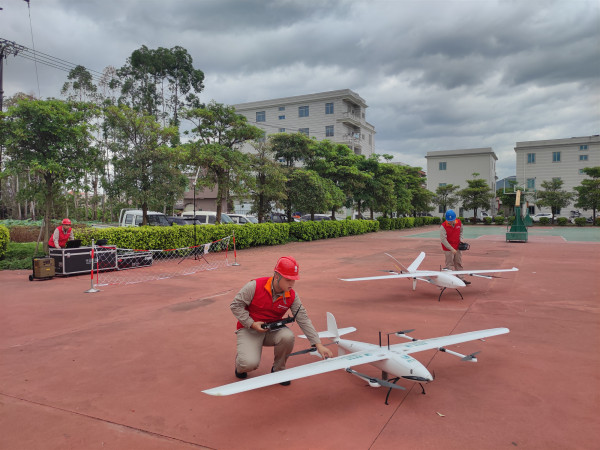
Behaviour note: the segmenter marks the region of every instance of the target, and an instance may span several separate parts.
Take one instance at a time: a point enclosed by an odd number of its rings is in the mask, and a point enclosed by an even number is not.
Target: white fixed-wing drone
[[[342,339],[339,337],[357,329],[353,327],[338,329],[335,319],[331,313],[327,313],[327,331],[318,332],[320,337],[328,338],[338,346],[338,356],[312,363],[240,381],[203,391],[208,395],[224,396],[243,392],[301,378],[342,369],[363,379],[373,387],[390,387],[386,399],[386,403],[392,388],[406,389],[395,384],[400,378],[422,383],[433,381],[433,377],[425,366],[411,356],[412,353],[434,349],[460,357],[464,361],[477,362],[476,353],[465,355],[447,349],[446,346],[508,333],[508,328],[497,328],[421,340],[413,338],[405,334],[415,330],[405,330],[387,334],[387,345],[383,346],[381,342],[381,331],[379,335],[379,345]],[[382,371],[382,378],[376,378],[355,371],[351,367],[369,363]],[[391,345],[389,340],[391,334],[408,340],[411,342]],[[293,354],[309,353],[320,356],[314,347]],[[393,375],[391,379],[387,375]]]
[[[465,282],[457,275],[468,275],[490,279],[495,277],[488,275],[481,275],[488,273],[506,272],[519,271],[516,267],[509,269],[479,270],[463,270],[459,271],[449,270],[434,271],[428,270],[418,270],[418,267],[425,258],[425,253],[421,252],[419,256],[406,268],[391,255],[384,253],[398,263],[406,272],[402,271],[398,272],[392,272],[388,275],[377,276],[357,278],[341,279],[344,281],[356,281],[381,280],[395,278],[413,278],[413,290],[416,290],[417,279],[437,286],[442,288],[438,299],[440,302],[442,293],[448,288],[452,288],[456,289],[462,299],[463,298],[458,288],[466,286]]]

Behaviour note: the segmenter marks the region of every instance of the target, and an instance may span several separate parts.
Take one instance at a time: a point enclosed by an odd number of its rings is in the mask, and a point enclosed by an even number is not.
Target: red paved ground
[[[574,244],[554,239],[511,244],[489,237],[471,240],[471,250],[465,253],[466,268],[520,268],[519,272],[506,274],[504,279],[476,279],[463,291],[464,301],[454,292],[447,292],[438,303],[438,288],[422,283],[412,292],[410,280],[346,283],[337,278],[372,275],[392,267],[385,251],[408,263],[422,250],[428,253],[421,269],[438,269],[443,258],[436,239],[409,238],[415,231],[393,231],[355,237],[238,251],[239,266],[138,285],[108,287],[96,294],[83,293],[91,285],[87,276],[28,282],[29,271],[0,272],[0,449],[183,449],[187,448],[260,449],[279,446],[294,449],[506,449],[593,449],[600,440],[600,372],[599,243]],[[293,254],[300,262],[302,278],[296,286],[318,330],[326,329],[325,312],[333,312],[340,327],[354,326],[359,329],[347,338],[377,343],[377,332],[416,328],[411,335],[421,338],[506,326],[510,334],[452,347],[462,353],[482,350],[477,364],[460,362],[456,357],[432,351],[415,354],[437,377],[422,396],[419,386],[403,381],[408,391],[393,391],[389,406],[384,405],[385,389],[371,389],[361,380],[341,371],[294,381],[290,387],[275,386],[223,398],[207,396],[201,390],[234,381],[235,323],[228,306],[235,292],[250,278],[270,274],[278,255]],[[269,372],[272,353],[266,348],[258,375]],[[290,366],[314,361],[305,354],[289,361]],[[379,375],[372,366],[360,366],[362,372]],[[305,342],[298,338],[296,348],[304,348]]]

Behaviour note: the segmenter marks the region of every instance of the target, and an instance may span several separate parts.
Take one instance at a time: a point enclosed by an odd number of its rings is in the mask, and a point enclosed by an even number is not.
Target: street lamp
[[[199,175],[200,166],[199,166],[195,175],[195,177],[193,183],[193,214],[194,236],[194,240],[193,245],[195,248],[196,244],[196,238],[197,240],[196,233],[197,220],[196,217],[196,191],[197,179]],[[194,250],[195,258],[197,258],[197,249]]]

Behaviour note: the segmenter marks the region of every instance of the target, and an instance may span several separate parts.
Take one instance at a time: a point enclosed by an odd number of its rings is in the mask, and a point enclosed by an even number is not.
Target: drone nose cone
[[[466,286],[465,282],[461,279],[460,278],[456,278],[456,280],[454,282],[455,286],[458,287],[464,287]]]

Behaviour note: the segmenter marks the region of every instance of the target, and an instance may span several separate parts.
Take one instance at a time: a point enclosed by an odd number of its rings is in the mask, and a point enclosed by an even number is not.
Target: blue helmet
[[[448,221],[452,221],[456,219],[456,214],[453,209],[452,211],[450,208],[445,214],[445,219]]]

